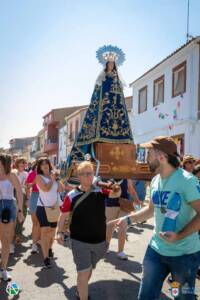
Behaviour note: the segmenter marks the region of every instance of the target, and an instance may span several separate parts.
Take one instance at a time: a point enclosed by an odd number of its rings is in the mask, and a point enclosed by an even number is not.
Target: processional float
[[[96,81],[90,104],[87,110],[81,127],[67,160],[67,181],[76,182],[77,178],[76,170],[79,163],[89,157],[94,165],[96,174],[106,179],[113,178],[117,179],[126,178],[149,180],[153,177],[146,163],[137,162],[136,157],[136,150],[129,121],[128,113],[123,92],[124,82],[118,71],[118,67],[124,63],[125,55],[121,49],[110,45],[99,48],[96,54],[98,61],[104,66]]]

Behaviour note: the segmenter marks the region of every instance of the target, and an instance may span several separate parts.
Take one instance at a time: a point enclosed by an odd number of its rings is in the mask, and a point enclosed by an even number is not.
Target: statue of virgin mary
[[[92,95],[90,104],[84,118],[82,125],[68,158],[67,162],[68,168],[71,164],[72,160],[79,161],[83,161],[86,154],[90,154],[92,159],[95,157],[94,150],[94,143],[98,142],[107,143],[112,143],[133,144],[133,139],[126,106],[123,91],[124,83],[118,72],[118,67],[122,64],[125,59],[125,56],[122,50],[116,47],[110,45],[101,47],[97,52],[97,58],[103,66],[103,69],[96,81]]]

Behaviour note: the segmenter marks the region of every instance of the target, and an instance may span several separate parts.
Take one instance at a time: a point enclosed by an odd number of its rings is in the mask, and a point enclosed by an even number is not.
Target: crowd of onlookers
[[[27,162],[25,158],[19,157],[14,160],[8,155],[4,154],[0,154],[0,229],[1,251],[1,267],[0,276],[3,280],[7,281],[11,280],[11,276],[7,271],[7,267],[9,254],[15,254],[15,248],[19,244],[23,242],[23,226],[28,212],[31,216],[32,228],[32,239],[31,254],[39,253],[38,248],[41,247],[43,256],[44,268],[51,268],[51,259],[54,257],[53,244],[56,238],[61,245],[70,234],[72,247],[72,251],[78,274],[77,283],[77,296],[81,299],[87,299],[88,295],[88,282],[92,273],[92,269],[105,252],[109,253],[109,246],[114,230],[118,230],[118,246],[117,257],[123,260],[127,260],[128,258],[124,250],[127,237],[127,229],[131,224],[131,218],[126,222],[112,223],[111,221],[127,215],[133,210],[138,211],[147,205],[150,197],[149,192],[149,187],[150,183],[143,180],[138,180],[124,179],[119,181],[111,180],[105,182],[94,176],[93,168],[90,162],[84,162],[78,168],[78,174],[80,182],[80,186],[76,187],[67,182],[64,178],[60,178],[60,172],[59,167],[52,167],[50,160],[46,157],[42,157],[32,163]],[[182,163],[182,168],[188,172],[194,174],[200,180],[200,161],[189,155],[184,155]],[[127,200],[132,204],[126,203],[128,209],[122,209],[121,199]],[[93,204],[83,200],[88,196],[92,199]],[[105,228],[106,224],[104,215],[106,215],[106,220],[109,225]],[[196,275],[200,277],[200,269]],[[106,210],[103,208],[106,202]],[[86,220],[91,220],[88,224]]]

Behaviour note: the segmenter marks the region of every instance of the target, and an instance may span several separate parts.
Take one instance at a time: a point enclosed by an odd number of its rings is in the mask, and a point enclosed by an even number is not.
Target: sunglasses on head
[[[195,162],[192,160],[187,161],[185,162],[188,163],[193,164]]]

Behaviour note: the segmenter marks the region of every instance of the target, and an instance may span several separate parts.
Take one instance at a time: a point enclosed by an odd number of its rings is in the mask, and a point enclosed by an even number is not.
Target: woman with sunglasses
[[[53,257],[52,247],[55,235],[56,228],[57,226],[57,222],[49,222],[47,216],[45,208],[50,207],[54,207],[62,204],[59,193],[63,191],[63,187],[61,183],[57,180],[56,176],[52,172],[52,167],[50,162],[48,158],[40,158],[37,163],[37,171],[36,182],[39,192],[39,196],[37,204],[36,216],[37,216],[40,225],[41,231],[41,244],[44,260],[45,268],[50,268],[51,266],[50,258]]]
[[[196,160],[195,159],[192,155],[185,155],[183,158],[183,164],[182,162],[183,168],[183,170],[184,168],[187,172],[192,173],[194,169]]]
[[[22,223],[24,219],[22,208],[23,204],[23,198],[22,189],[19,181],[16,175],[11,172],[11,156],[4,154],[0,154],[0,233],[0,237],[2,246],[1,255],[1,260],[0,277],[5,281],[11,280],[11,277],[7,271],[7,266],[9,255],[9,250],[11,242],[13,237],[13,233],[16,219],[16,215],[20,223]],[[17,201],[14,196],[14,190],[15,188]]]

